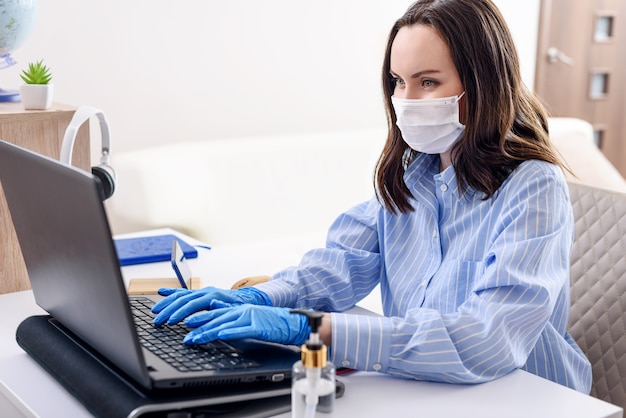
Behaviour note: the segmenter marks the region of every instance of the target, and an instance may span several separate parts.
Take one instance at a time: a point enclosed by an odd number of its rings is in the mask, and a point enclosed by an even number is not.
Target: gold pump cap
[[[307,343],[301,346],[301,359],[304,367],[309,368],[322,368],[326,366],[327,362],[327,348],[325,345],[321,345],[319,349],[312,349],[307,347]]]

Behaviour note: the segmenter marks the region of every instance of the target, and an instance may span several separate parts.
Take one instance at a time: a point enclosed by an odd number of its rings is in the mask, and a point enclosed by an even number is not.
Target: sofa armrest
[[[555,117],[549,119],[550,138],[574,174],[566,173],[568,181],[584,184],[621,192],[626,192],[626,180],[597,147],[594,142],[592,125],[584,120],[575,118]]]

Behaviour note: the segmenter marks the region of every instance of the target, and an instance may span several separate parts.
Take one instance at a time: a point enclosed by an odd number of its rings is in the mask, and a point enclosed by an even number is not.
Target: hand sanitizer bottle
[[[334,407],[335,393],[335,377],[336,371],[334,365],[327,360],[327,347],[320,341],[318,329],[321,324],[324,314],[320,312],[301,310],[293,310],[290,312],[307,316],[311,330],[309,338],[302,348],[301,360],[295,363],[292,370],[292,418],[314,418],[317,411],[327,413],[332,412]]]

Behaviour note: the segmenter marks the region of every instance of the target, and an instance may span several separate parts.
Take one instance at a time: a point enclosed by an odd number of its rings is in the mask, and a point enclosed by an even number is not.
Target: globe
[[[30,34],[34,26],[38,8],[38,0],[0,0],[0,69],[6,68],[16,63],[10,53],[21,45]],[[20,98],[18,90],[4,89],[0,88],[0,102],[19,101]]]

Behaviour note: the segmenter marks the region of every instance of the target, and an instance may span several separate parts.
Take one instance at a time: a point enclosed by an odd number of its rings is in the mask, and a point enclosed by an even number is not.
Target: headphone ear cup
[[[60,154],[60,161],[65,163],[71,165],[72,152],[77,133],[81,125],[93,116],[97,116],[99,123],[101,135],[101,145],[102,151],[101,164],[92,168],[92,173],[95,178],[101,193],[102,200],[106,200],[112,196],[115,190],[116,175],[113,169],[108,165],[110,149],[110,131],[103,112],[96,108],[89,106],[81,106],[75,112],[67,128],[64,136]]]
[[[112,168],[104,164],[100,164],[102,165],[92,167],[92,173],[99,181],[101,188],[102,196],[102,200],[106,200],[112,196],[115,190],[115,173]]]

